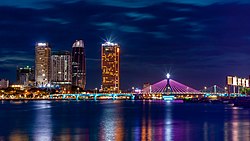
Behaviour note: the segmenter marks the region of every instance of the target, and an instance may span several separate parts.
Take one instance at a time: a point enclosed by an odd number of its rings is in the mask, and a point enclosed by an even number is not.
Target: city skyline
[[[248,30],[250,30],[248,15],[250,7],[249,1],[237,1],[213,0],[208,2],[192,1],[167,1],[163,0],[155,2],[147,1],[140,1],[130,2],[119,0],[115,2],[108,2],[104,0],[96,1],[68,1],[46,2],[42,0],[31,1],[22,3],[17,1],[7,2],[0,2],[2,25],[0,42],[2,46],[0,52],[1,56],[0,61],[0,78],[7,78],[13,81],[15,77],[16,66],[34,66],[34,44],[37,42],[49,42],[52,48],[56,50],[70,50],[73,41],[77,39],[83,39],[86,45],[87,77],[87,89],[98,87],[101,85],[101,70],[100,65],[101,59],[100,55],[101,51],[100,45],[104,42],[102,38],[106,39],[112,37],[113,41],[121,44],[121,85],[122,89],[126,89],[132,86],[141,87],[144,82],[148,82],[153,83],[164,78],[166,73],[170,72],[173,79],[180,81],[197,89],[215,84],[222,85],[226,83],[226,76],[230,75],[242,77],[248,77],[250,68],[250,56],[248,55],[250,43]],[[54,16],[48,16],[51,12]]]

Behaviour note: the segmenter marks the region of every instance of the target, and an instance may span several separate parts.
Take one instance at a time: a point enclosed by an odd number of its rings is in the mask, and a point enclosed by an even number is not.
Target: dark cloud
[[[250,12],[250,5],[245,3],[229,3],[225,1],[212,0],[204,2],[192,0],[180,1],[170,1],[162,0],[157,2],[149,0],[133,2],[118,0],[112,2],[104,0],[94,1],[46,1],[42,0],[36,1],[31,0],[22,4],[17,1],[13,1],[13,4],[0,2],[0,38],[1,48],[0,67],[1,77],[5,77],[5,72],[10,72],[8,76],[11,80],[15,80],[15,65],[34,65],[34,46],[36,42],[45,41],[49,42],[54,50],[71,50],[72,43],[77,39],[83,39],[85,43],[87,54],[87,87],[92,88],[99,87],[101,82],[100,57],[101,51],[100,47],[104,39],[111,36],[113,40],[121,45],[121,74],[122,88],[128,88],[132,86],[141,86],[143,82],[155,82],[164,78],[166,73],[170,70],[174,79],[199,89],[205,85],[210,85],[217,84],[224,85],[226,75],[237,75],[247,77],[250,66],[250,56],[248,55],[250,42],[250,19],[247,17]]]

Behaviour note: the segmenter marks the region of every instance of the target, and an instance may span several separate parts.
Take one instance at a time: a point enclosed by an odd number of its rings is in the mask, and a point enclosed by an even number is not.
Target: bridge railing
[[[233,93],[227,94],[229,93],[204,93],[204,97],[215,96],[228,97],[226,96],[233,97],[244,97],[247,95],[245,94],[237,93]]]

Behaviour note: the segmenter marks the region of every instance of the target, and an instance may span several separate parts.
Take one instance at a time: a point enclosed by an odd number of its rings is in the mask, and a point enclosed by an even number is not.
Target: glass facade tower
[[[86,81],[86,60],[84,44],[82,40],[76,40],[73,45],[72,48],[72,84],[73,86],[77,86],[82,88],[85,89]]]

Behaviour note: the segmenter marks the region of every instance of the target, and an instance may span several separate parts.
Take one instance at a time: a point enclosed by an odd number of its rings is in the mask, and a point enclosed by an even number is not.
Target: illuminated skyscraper
[[[82,40],[76,40],[73,45],[72,48],[72,85],[80,87],[84,89],[86,84],[86,60],[85,53],[84,44]]]
[[[17,67],[17,84],[28,86],[29,85],[33,85],[33,84],[35,80],[35,75],[34,71],[35,72],[33,67],[26,66],[28,67]]]
[[[120,47],[117,43],[113,43],[107,42],[103,44],[102,45],[102,65],[101,63],[102,71],[102,88],[103,92],[109,92],[107,93],[114,92],[119,92],[120,90]]]
[[[50,79],[50,62],[51,52],[51,48],[50,48],[48,43],[37,43],[35,49],[35,79],[37,84],[40,85],[45,85],[49,83]]]
[[[57,85],[63,86],[67,85],[71,85],[72,76],[71,73],[71,56],[70,52],[66,51],[58,51],[60,52],[56,52],[52,53],[51,60],[51,80],[52,84]]]

